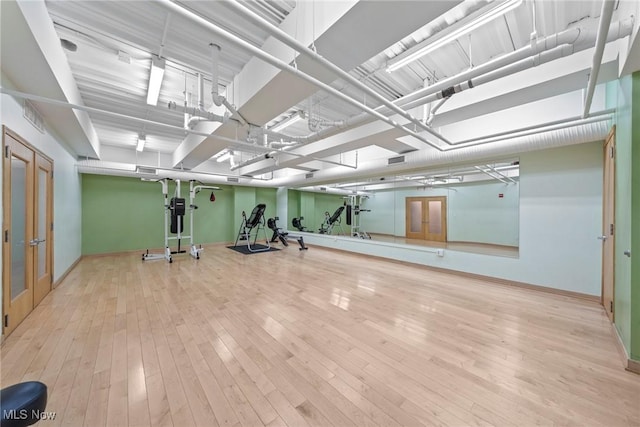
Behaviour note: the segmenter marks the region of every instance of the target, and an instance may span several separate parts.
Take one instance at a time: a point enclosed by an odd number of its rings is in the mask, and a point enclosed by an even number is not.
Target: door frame
[[[7,137],[11,138],[24,147],[25,153],[30,157],[31,169],[27,178],[27,216],[26,221],[30,229],[26,236],[25,242],[34,239],[37,228],[35,211],[37,200],[37,172],[41,169],[37,166],[40,160],[50,164],[50,173],[47,178],[47,190],[48,196],[46,202],[45,236],[46,251],[45,270],[48,271],[47,279],[49,283],[47,287],[41,286],[47,292],[41,292],[40,300],[51,291],[53,279],[53,259],[54,255],[53,234],[53,177],[54,163],[52,159],[43,153],[15,132],[3,124],[2,129],[3,193],[2,246],[3,259],[2,284],[2,333],[5,337],[16,328],[40,301],[35,299],[35,290],[37,271],[36,256],[37,246],[29,247],[33,250],[26,250],[26,285],[29,290],[28,301],[24,302],[27,313],[24,317],[17,319],[9,319],[9,326],[6,321],[7,316],[11,310],[11,295],[10,291],[11,281],[11,238],[5,239],[5,232],[10,237],[11,215],[10,184],[10,170],[7,166],[7,162],[10,162]]]
[[[615,309],[614,305],[615,293],[615,194],[616,182],[615,177],[616,173],[615,156],[615,136],[616,126],[613,125],[603,145],[603,178],[602,233],[601,238],[603,238],[602,247],[601,290],[601,302],[611,322],[615,322]],[[611,216],[610,221],[607,221],[609,211]],[[608,263],[609,268],[606,268]]]
[[[405,198],[405,237],[408,239],[416,239],[437,242],[447,242],[447,196],[411,196]],[[428,207],[430,201],[440,201],[441,203],[442,232],[440,235],[442,236],[442,240],[430,238],[427,225],[430,221]],[[417,201],[421,202],[422,208],[421,230],[418,232],[410,232],[411,216],[410,204]]]

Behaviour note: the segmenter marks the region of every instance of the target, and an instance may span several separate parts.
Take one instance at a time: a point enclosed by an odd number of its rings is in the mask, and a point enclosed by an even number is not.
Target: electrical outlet
[[[444,255],[444,249],[439,249],[437,250],[437,254],[439,257],[443,257]]]

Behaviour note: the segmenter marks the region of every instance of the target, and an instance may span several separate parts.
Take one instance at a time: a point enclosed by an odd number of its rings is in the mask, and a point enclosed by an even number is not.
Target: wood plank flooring
[[[39,422],[44,426],[417,426],[508,426],[551,425],[574,426],[640,426],[640,376],[623,370],[606,315],[598,304],[568,297],[490,283],[418,267],[316,248],[301,253],[293,246],[281,251],[244,256],[219,245],[206,248],[200,261],[178,256],[172,265],[163,261],[141,262],[139,253],[85,258],[1,345],[1,387],[21,381],[40,380],[49,386],[48,410],[56,413],[55,419]]]

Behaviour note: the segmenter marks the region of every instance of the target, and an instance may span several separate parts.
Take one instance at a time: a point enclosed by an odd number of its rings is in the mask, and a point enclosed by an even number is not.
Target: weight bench
[[[308,248],[305,244],[302,236],[295,236],[288,233],[277,227],[277,220],[279,220],[279,217],[269,218],[267,221],[267,226],[274,232],[270,241],[275,242],[280,239],[284,246],[288,246],[288,240],[296,240],[300,246],[299,250],[307,250]]]

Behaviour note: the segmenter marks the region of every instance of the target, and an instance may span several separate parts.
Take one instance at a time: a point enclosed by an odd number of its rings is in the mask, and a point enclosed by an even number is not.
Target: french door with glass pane
[[[3,128],[3,243],[3,334],[8,334],[26,317],[51,289],[52,277],[52,188],[52,162],[34,149],[16,134],[6,128]]]
[[[442,242],[447,242],[446,197],[406,197],[406,238]]]

